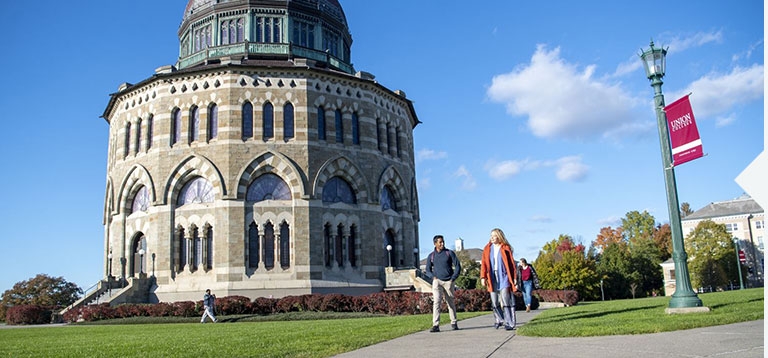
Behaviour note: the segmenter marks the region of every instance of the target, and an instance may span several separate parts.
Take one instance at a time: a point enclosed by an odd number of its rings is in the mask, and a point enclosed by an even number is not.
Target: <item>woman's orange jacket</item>
[[[501,252],[502,260],[506,269],[508,278],[510,285],[511,292],[517,291],[515,282],[517,275],[516,266],[511,248],[507,245],[501,245]],[[483,250],[481,260],[480,279],[485,278],[486,280],[487,288],[489,292],[493,292],[494,288],[492,287],[490,259],[491,249],[491,243],[488,243]]]

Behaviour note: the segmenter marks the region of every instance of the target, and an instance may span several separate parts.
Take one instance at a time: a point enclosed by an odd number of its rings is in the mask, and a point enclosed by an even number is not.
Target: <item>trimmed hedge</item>
[[[286,296],[282,298],[270,298],[260,297],[253,300],[243,296],[228,296],[216,299],[216,313],[222,315],[252,314],[265,315],[279,313],[312,311],[319,312],[366,312],[376,314],[399,315],[422,314],[431,313],[433,304],[431,293],[422,293],[410,291],[401,292],[382,292],[361,296],[350,296],[339,294],[311,294],[296,296]],[[183,302],[148,304],[127,304],[111,307],[107,304],[91,305],[68,311],[63,318],[65,322],[88,321],[139,316],[164,317],[164,316],[191,317],[202,315],[203,308],[202,301],[183,301]],[[455,290],[455,299],[457,311],[464,312],[487,311],[491,309],[490,295],[484,290]],[[578,303],[578,296],[575,291],[558,291],[538,290],[534,292],[532,308],[537,308],[539,299],[543,298],[547,301],[563,302],[569,305]],[[521,293],[514,293],[516,310],[525,309]],[[443,301],[441,307],[443,312],[447,312],[447,306]]]
[[[7,308],[5,320],[8,325],[23,325],[46,324],[51,322],[52,309],[48,307],[37,305],[18,305]]]

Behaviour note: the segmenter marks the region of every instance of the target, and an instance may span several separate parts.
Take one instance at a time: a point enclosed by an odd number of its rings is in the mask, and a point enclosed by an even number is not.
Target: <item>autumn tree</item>
[[[602,252],[611,244],[614,244],[624,242],[624,236],[623,229],[624,228],[620,227],[613,229],[610,226],[601,228],[599,233],[595,241],[593,241],[592,246]]]
[[[5,291],[0,298],[0,319],[5,320],[5,314],[8,308],[17,305],[38,305],[57,309],[65,307],[75,302],[84,291],[75,284],[68,282],[62,277],[53,277],[43,274],[39,274],[33,278],[16,283],[13,288]]]
[[[653,240],[660,251],[660,255],[659,259],[662,263],[670,258],[673,250],[672,241],[671,229],[670,224],[666,223],[657,225],[655,230],[653,234]]]
[[[637,240],[647,240],[652,239],[656,224],[655,218],[646,211],[641,212],[635,211],[631,211],[626,214],[626,217],[621,219],[623,231],[626,238],[631,244]]]
[[[689,258],[688,262],[692,286],[697,287],[717,287],[726,286],[730,280],[736,280],[738,276],[735,258],[736,254],[731,234],[727,232],[724,224],[718,224],[710,220],[705,220],[700,222],[692,232],[685,238],[685,249]]]
[[[454,283],[457,288],[464,289],[472,289],[477,288],[479,284],[480,268],[480,263],[471,259],[468,250],[455,251],[460,263],[462,272]]]
[[[576,244],[569,235],[561,235],[556,239],[545,244],[534,264],[543,288],[553,290],[571,289],[577,291],[582,299],[596,299],[599,295],[599,278],[595,270],[595,263],[593,259],[585,254],[585,248],[583,244]]]

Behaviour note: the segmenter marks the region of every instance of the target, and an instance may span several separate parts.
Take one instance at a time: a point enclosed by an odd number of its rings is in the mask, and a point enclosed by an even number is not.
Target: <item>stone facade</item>
[[[251,56],[229,56],[180,69],[169,65],[157,69],[155,75],[137,84],[123,84],[111,98],[103,117],[110,126],[104,216],[105,276],[140,277],[142,272],[154,278],[149,301],[197,300],[207,287],[220,296],[275,297],[313,293],[364,294],[383,290],[389,253],[394,267],[418,267],[418,205],[412,131],[419,122],[411,104],[402,91],[392,91],[378,84],[369,73],[351,74],[318,61],[291,57],[261,59]],[[230,1],[250,6],[254,2]]]

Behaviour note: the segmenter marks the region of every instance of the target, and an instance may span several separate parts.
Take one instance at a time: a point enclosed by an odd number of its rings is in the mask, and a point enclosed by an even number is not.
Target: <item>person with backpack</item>
[[[448,307],[449,315],[451,322],[451,329],[458,330],[456,310],[454,300],[454,282],[458,277],[461,271],[461,267],[460,262],[455,253],[445,247],[444,239],[442,235],[437,235],[432,239],[436,249],[428,255],[426,266],[426,274],[432,278],[433,306],[433,325],[429,332],[440,332],[439,324],[440,320],[441,304],[444,299]]]

